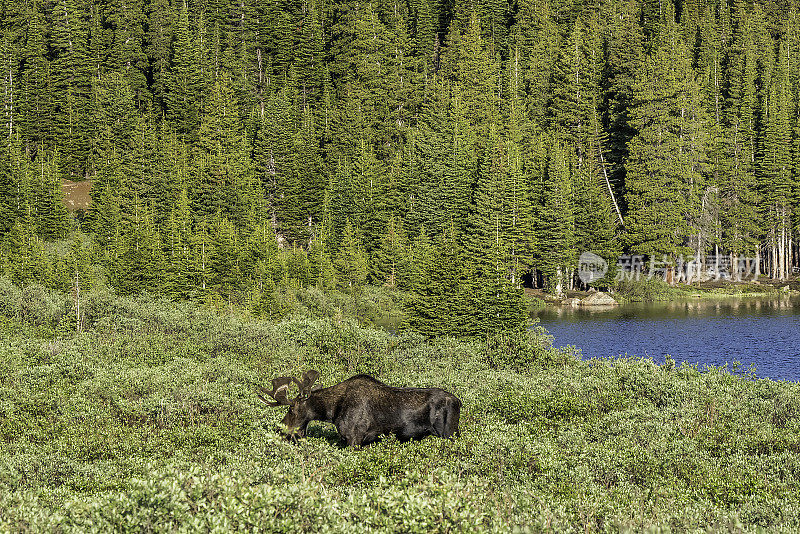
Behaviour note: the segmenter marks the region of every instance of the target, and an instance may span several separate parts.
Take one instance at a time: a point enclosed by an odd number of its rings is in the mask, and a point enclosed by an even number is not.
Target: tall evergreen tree
[[[21,138],[26,140],[29,148],[36,149],[40,143],[50,146],[53,141],[52,132],[53,109],[52,109],[49,66],[47,59],[46,23],[38,2],[27,2],[27,28],[22,56],[22,69],[19,90],[20,95],[18,100],[19,112],[17,123]]]
[[[381,239],[379,247],[373,252],[370,264],[371,268],[370,279],[374,285],[385,285],[393,288],[404,287],[408,279],[407,241],[402,219],[396,218],[392,215],[388,221],[385,232]]]
[[[368,272],[368,262],[367,255],[361,246],[360,240],[358,236],[358,229],[352,225],[351,221],[348,219],[344,227],[342,241],[338,251],[335,263],[337,270],[337,278],[340,287],[347,291],[358,291],[366,283]]]
[[[549,148],[547,169],[543,195],[543,202],[537,217],[538,248],[536,255],[536,266],[544,275],[548,289],[558,295],[562,295],[574,269],[577,258],[575,248],[575,211],[573,191],[573,180],[571,175],[568,155],[560,141],[554,139]]]
[[[164,98],[166,105],[166,115],[180,134],[194,141],[200,119],[200,111],[203,105],[202,82],[204,74],[201,70],[202,58],[202,42],[193,38],[193,33],[189,18],[188,2],[184,1],[174,31],[173,54],[171,67],[167,74],[165,86],[166,92]]]
[[[697,231],[696,222],[692,220],[699,211],[700,197],[705,193],[704,168],[707,155],[706,124],[705,114],[699,99],[699,88],[694,78],[685,46],[670,13],[666,13],[657,40],[657,46],[644,63],[634,83],[635,106],[631,110],[632,124],[637,128],[637,135],[629,142],[629,153],[626,163],[626,197],[628,212],[625,223],[627,245],[633,253],[650,255],[661,261],[663,255],[674,257],[688,252],[686,239]],[[697,252],[703,247],[697,242]]]
[[[54,56],[51,66],[51,76],[55,140],[56,145],[61,148],[64,156],[61,167],[65,175],[73,178],[82,178],[85,172],[90,147],[89,130],[89,108],[91,96],[91,69],[87,52],[88,28],[82,12],[75,4],[73,0],[59,0],[53,8],[52,37],[51,45]]]

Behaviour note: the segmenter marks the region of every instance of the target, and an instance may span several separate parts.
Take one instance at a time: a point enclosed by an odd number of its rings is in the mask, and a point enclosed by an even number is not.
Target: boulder
[[[563,305],[576,306],[581,304],[581,300],[578,298],[566,298],[568,299],[564,299],[561,303]]]
[[[601,292],[593,293],[579,301],[579,305],[584,306],[613,306],[618,304],[616,300],[612,297],[606,293]]]

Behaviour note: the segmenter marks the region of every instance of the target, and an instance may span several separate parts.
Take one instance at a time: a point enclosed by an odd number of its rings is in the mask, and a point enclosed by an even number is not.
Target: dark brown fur
[[[438,388],[399,388],[389,386],[368,375],[361,374],[330,387],[304,392],[289,402],[289,411],[282,421],[289,438],[304,437],[308,422],[317,420],[333,423],[348,446],[358,447],[374,442],[380,435],[393,434],[400,440],[419,439],[431,435],[450,439],[459,434],[460,400],[449,392]]]

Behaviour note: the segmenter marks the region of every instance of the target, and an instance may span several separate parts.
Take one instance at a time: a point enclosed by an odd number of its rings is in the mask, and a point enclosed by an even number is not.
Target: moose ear
[[[303,385],[304,389],[308,390],[312,390],[311,386],[316,382],[320,375],[319,371],[313,370],[309,370],[304,373],[303,378]]]

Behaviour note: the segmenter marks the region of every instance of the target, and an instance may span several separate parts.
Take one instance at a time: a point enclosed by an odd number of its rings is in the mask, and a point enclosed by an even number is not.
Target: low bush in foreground
[[[109,299],[89,305],[93,315],[80,335],[67,327],[41,328],[32,317],[50,317],[59,304],[43,302],[31,315],[2,309],[0,336],[0,531],[106,532],[111,531],[363,531],[367,529],[410,532],[465,531],[639,531],[649,526],[678,531],[798,530],[800,523],[800,392],[798,385],[735,376],[722,369],[706,370],[636,359],[582,361],[571,353],[554,350],[542,331],[471,341],[391,334],[342,319],[299,319],[268,323],[208,313],[195,306],[149,298]],[[455,392],[464,402],[460,439],[399,443],[391,437],[363,450],[343,448],[333,426],[312,422],[308,438],[295,445],[280,440],[275,429],[285,410],[265,407],[253,395],[253,384],[310,368],[319,369],[325,386],[364,370],[393,385],[440,386]]]

